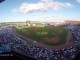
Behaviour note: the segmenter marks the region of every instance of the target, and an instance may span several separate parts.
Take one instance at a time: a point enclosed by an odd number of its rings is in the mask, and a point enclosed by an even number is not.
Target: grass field
[[[44,44],[52,46],[56,46],[64,44],[66,41],[67,36],[68,32],[65,28],[56,26],[50,26],[48,27],[17,27],[16,29],[17,33],[23,36],[27,37],[31,39],[39,42]]]

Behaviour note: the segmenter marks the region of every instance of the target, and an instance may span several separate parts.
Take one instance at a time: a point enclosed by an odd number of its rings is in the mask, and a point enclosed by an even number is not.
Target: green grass
[[[65,27],[60,27],[56,26],[52,27],[54,26],[46,27],[41,27],[43,26],[39,27],[18,27],[16,28],[16,32],[21,35],[27,37],[31,39],[39,42],[44,44],[52,46],[56,46],[64,44],[66,41],[68,31],[65,29],[63,28]],[[60,37],[60,41],[56,43],[50,42],[45,41],[43,38],[45,37],[49,37],[49,38],[53,37],[56,36]]]

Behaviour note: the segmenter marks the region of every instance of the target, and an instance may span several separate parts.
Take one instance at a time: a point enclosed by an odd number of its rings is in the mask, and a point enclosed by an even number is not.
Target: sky
[[[80,22],[80,0],[5,0],[4,2],[0,3],[0,22],[21,22],[29,20],[32,21],[38,21],[53,22],[64,22],[66,20],[79,20]]]

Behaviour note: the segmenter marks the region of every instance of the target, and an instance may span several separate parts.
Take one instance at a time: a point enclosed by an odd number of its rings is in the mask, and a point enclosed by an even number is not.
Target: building
[[[68,20],[67,21],[66,19],[65,24],[80,24],[80,21]]]

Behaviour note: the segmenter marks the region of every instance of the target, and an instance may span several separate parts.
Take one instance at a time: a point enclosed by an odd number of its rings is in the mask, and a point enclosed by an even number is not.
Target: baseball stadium
[[[69,0],[36,0],[0,0],[0,60],[33,60],[80,60],[80,11],[79,13],[80,9],[79,3],[80,5],[80,0],[73,0],[75,1]],[[76,58],[77,57],[79,58]]]
[[[60,47],[61,45],[64,49],[63,45],[67,45],[65,46],[70,47],[71,43],[72,45],[71,39],[72,35],[70,31],[67,29],[63,27],[59,26],[37,26],[33,27],[35,26],[31,27],[32,26],[28,27],[16,27],[16,33],[21,37],[23,37],[27,39],[28,40],[29,40],[35,44],[40,44],[40,46],[44,47],[42,46],[47,47],[47,46],[50,47],[56,47],[57,49],[58,45]],[[69,44],[70,44],[70,45],[69,46]]]

